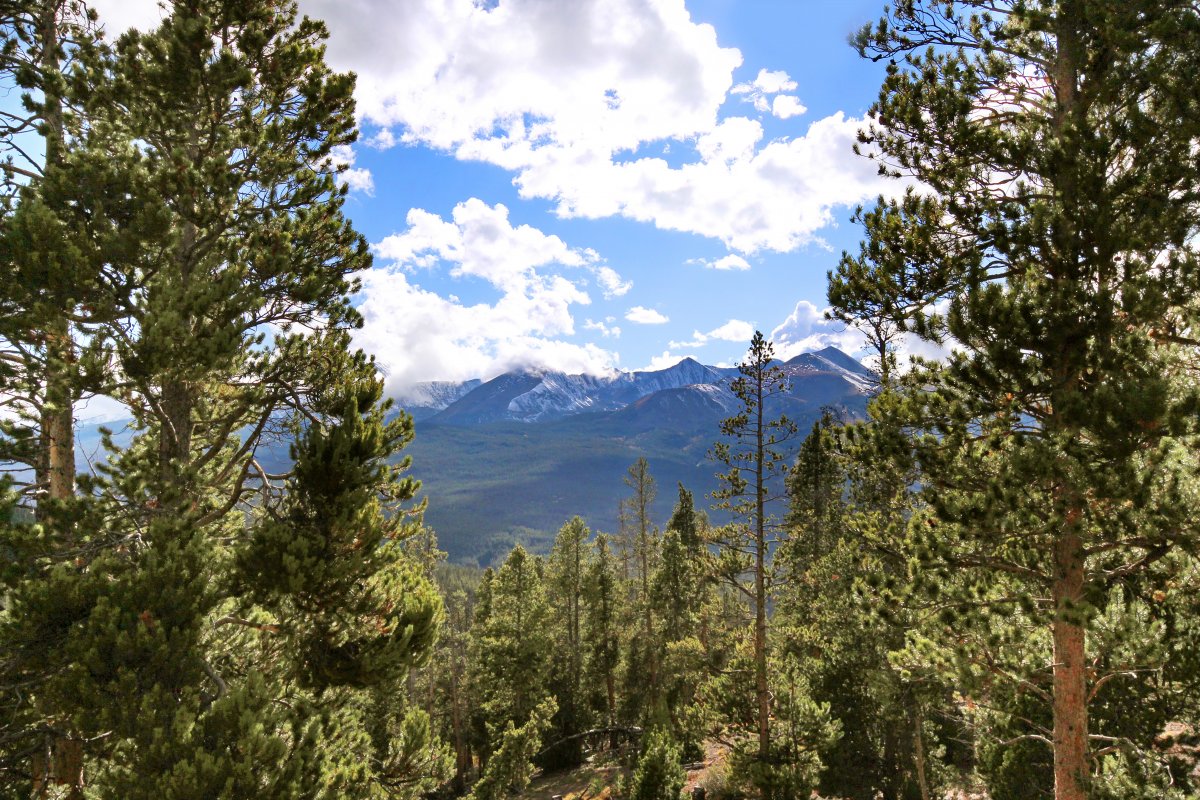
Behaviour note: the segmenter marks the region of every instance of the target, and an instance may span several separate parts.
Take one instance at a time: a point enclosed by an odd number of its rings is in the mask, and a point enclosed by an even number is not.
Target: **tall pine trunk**
[[[1084,596],[1085,566],[1084,548],[1078,527],[1082,516],[1080,500],[1076,497],[1066,496],[1065,528],[1054,545],[1052,585],[1054,616],[1052,627],[1053,649],[1053,735],[1055,800],[1086,800],[1089,777],[1086,679],[1085,664],[1085,620],[1082,615]],[[1064,0],[1059,10],[1056,26],[1057,49],[1053,72],[1057,104],[1055,127],[1066,142],[1081,110],[1077,87],[1083,58],[1079,26],[1084,12],[1074,0]],[[1077,168],[1074,152],[1065,152],[1057,178],[1057,193],[1070,203],[1078,191]],[[1078,241],[1077,233],[1068,219],[1057,231],[1060,250],[1075,262],[1066,266],[1067,270],[1091,255]],[[1061,386],[1069,393],[1078,385],[1078,366],[1068,363],[1074,353],[1069,341],[1064,349]],[[1070,403],[1055,397],[1051,406],[1056,409],[1069,407]]]
[[[1070,530],[1057,541],[1054,554],[1055,570],[1053,590],[1055,613],[1053,624],[1053,733],[1055,800],[1086,800],[1090,771],[1087,752],[1088,736],[1085,658],[1085,629],[1080,615],[1084,589],[1084,564],[1082,540],[1074,530]]]
[[[766,648],[767,631],[766,608],[766,551],[764,461],[764,433],[763,406],[764,396],[762,382],[757,383],[756,426],[755,490],[756,494],[755,545],[755,594],[756,602],[754,639],[755,687],[757,711],[758,753],[760,760],[766,761],[770,755],[770,733],[769,729],[770,699],[767,679]]]
[[[74,350],[68,323],[65,318],[60,318],[47,333],[46,386],[42,422],[46,452],[45,456],[47,496],[51,501],[68,499],[74,495],[76,469],[74,447],[72,368],[74,360]]]
[[[51,501],[65,500],[73,496],[75,487],[75,472],[72,368],[74,363],[74,349],[69,323],[63,308],[63,315],[54,320],[46,329],[45,394],[41,418],[44,455],[40,460],[44,465],[47,496]],[[58,84],[49,79],[44,81],[44,131],[45,165],[48,169],[62,160],[65,134],[61,99],[53,88]],[[38,35],[41,41],[40,67],[44,75],[51,76],[59,70],[59,35],[58,2],[45,2],[41,7],[38,20]]]

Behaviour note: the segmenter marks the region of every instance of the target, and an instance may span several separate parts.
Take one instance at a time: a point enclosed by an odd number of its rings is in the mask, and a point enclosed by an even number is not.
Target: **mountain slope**
[[[716,487],[716,467],[706,456],[719,435],[719,421],[739,411],[740,403],[727,386],[737,370],[712,368],[689,360],[667,370],[600,376],[566,376],[560,373],[509,373],[472,389],[441,412],[418,422],[416,439],[406,452],[413,456],[413,474],[422,479],[429,503],[426,519],[453,560],[488,563],[505,553],[515,540],[544,551],[558,528],[573,515],[581,515],[594,530],[616,531],[618,501],[629,492],[622,479],[628,466],[644,455],[660,488],[652,513],[661,525],[669,517],[679,481],[695,493],[699,509],[709,506],[705,496]],[[805,432],[827,407],[845,419],[863,415],[874,374],[846,355],[831,349],[802,355],[780,365],[791,379],[790,392],[767,406],[769,416],[785,413]]]

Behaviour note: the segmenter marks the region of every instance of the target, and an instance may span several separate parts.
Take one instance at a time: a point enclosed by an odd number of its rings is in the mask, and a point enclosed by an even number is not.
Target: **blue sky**
[[[374,247],[377,259],[357,302],[367,322],[357,342],[375,355],[398,397],[417,381],[487,377],[520,365],[576,372],[663,367],[689,354],[707,363],[736,362],[755,327],[774,335],[784,355],[833,343],[852,349],[856,339],[819,319],[825,300],[825,274],[860,235],[849,219],[853,206],[889,189],[850,148],[883,76],[883,67],[860,60],[847,43],[848,34],[883,11],[876,0],[492,0],[300,0],[301,11],[326,20],[331,32],[327,56],[335,68],[357,72],[361,141],[347,152],[348,214]],[[94,4],[111,29],[150,24],[159,17],[153,0],[98,0]]]

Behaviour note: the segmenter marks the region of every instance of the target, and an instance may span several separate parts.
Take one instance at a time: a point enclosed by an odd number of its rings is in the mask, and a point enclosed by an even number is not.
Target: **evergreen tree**
[[[238,797],[365,796],[376,791],[387,768],[371,760],[362,702],[365,690],[401,686],[405,672],[432,644],[439,604],[394,544],[408,525],[395,511],[416,487],[382,464],[412,436],[407,416],[385,426],[373,365],[348,352],[350,274],[370,264],[364,243],[343,218],[330,150],[353,140],[352,77],[331,74],[322,61],[323,25],[297,16],[292,2],[181,2],[158,32],[124,36],[113,59],[72,74],[85,87],[87,124],[38,188],[37,202],[18,207],[25,220],[9,229],[8,253],[35,237],[74,245],[84,264],[102,264],[101,272],[77,271],[80,286],[99,285],[106,315],[88,317],[91,346],[111,349],[110,388],[134,412],[138,435],[130,448],[112,454],[105,481],[89,480],[90,503],[79,503],[70,528],[57,523],[55,548],[17,549],[21,567],[12,573],[11,611],[0,623],[6,680],[19,681],[53,753],[34,768],[33,783],[64,782],[98,797]],[[296,435],[296,469],[288,483],[262,470],[254,454],[270,429]],[[36,8],[63,11],[67,4],[43,3]],[[258,557],[280,568],[267,574]]]
[[[629,610],[636,615],[636,620],[630,623],[638,628],[630,630],[630,643],[626,653],[626,703],[638,712],[635,716],[650,714],[657,708],[659,688],[657,653],[655,638],[654,606],[651,595],[651,584],[658,555],[658,531],[651,521],[651,506],[657,494],[656,482],[650,472],[648,461],[641,456],[627,471],[624,481],[633,494],[624,501],[625,524],[628,529],[635,570],[629,583],[630,595],[634,600]]]
[[[826,752],[820,784],[821,794],[865,800],[878,796],[924,800],[937,796],[936,757],[957,729],[935,739],[928,730],[926,707],[937,711],[940,719],[953,718],[954,709],[939,692],[945,687],[906,662],[903,673],[892,664],[893,651],[901,650],[910,620],[903,609],[887,605],[885,615],[874,611],[878,599],[870,587],[893,579],[902,566],[893,559],[894,542],[886,539],[886,531],[903,530],[906,512],[901,502],[876,490],[893,479],[897,466],[867,444],[877,432],[871,420],[844,430],[827,414],[806,437],[789,478],[789,539],[779,552],[779,561],[789,577],[777,600],[775,622],[786,658],[784,672],[794,684],[789,696],[799,698],[798,709],[825,703],[842,730],[837,746]],[[900,491],[906,495],[906,481],[898,480]]]
[[[451,590],[445,599],[447,613],[442,635],[433,658],[428,679],[434,688],[435,696],[442,700],[434,710],[442,715],[442,737],[452,744],[454,755],[454,771],[452,789],[459,794],[465,790],[472,765],[469,724],[471,711],[468,681],[468,662],[470,619],[470,601],[466,592],[461,590]]]
[[[859,215],[867,236],[859,255],[844,257],[830,294],[847,314],[863,298],[883,303],[895,324],[936,342],[950,336],[959,347],[943,364],[926,364],[906,382],[905,400],[894,407],[898,421],[913,428],[928,511],[911,525],[910,551],[921,563],[916,588],[940,596],[951,637],[960,640],[965,662],[991,665],[1043,690],[1050,712],[1055,800],[1080,800],[1091,795],[1093,725],[1087,707],[1107,674],[1089,675],[1089,638],[1117,586],[1162,585],[1164,563],[1175,548],[1194,544],[1196,534],[1181,489],[1194,436],[1196,389],[1172,382],[1182,349],[1190,347],[1200,260],[1191,244],[1200,229],[1200,181],[1193,166],[1200,116],[1188,90],[1200,70],[1197,9],[1173,3],[1092,1],[900,3],[876,26],[866,26],[854,41],[864,55],[890,63],[864,142],[873,147],[886,173],[914,177],[922,188]],[[987,661],[1004,649],[962,634],[982,607],[1005,617],[1018,605],[1048,633],[1051,675],[1030,674],[1027,664]]]
[[[686,548],[679,532],[669,528],[661,539],[659,564],[654,576],[651,598],[655,606],[658,620],[655,659],[659,666],[659,709],[655,709],[659,724],[669,726],[669,732],[682,749],[686,759],[695,760],[703,757],[703,734],[707,720],[695,701],[696,692],[703,675],[705,660],[704,648],[698,637],[701,605],[705,597],[707,565]]]
[[[546,763],[576,765],[582,760],[582,740],[574,737],[587,727],[586,704],[584,700],[583,675],[584,670],[583,611],[589,552],[587,541],[591,534],[581,518],[575,516],[560,528],[547,562],[547,587],[558,600],[553,609],[555,637],[558,643],[553,661],[552,689],[557,707],[553,736],[563,742],[547,754]]]
[[[85,6],[77,0],[42,0],[38,2],[9,2],[0,7],[0,78],[8,87],[22,89],[23,114],[5,113],[0,128],[0,210],[5,217],[0,246],[0,276],[6,283],[5,299],[0,300],[1,389],[8,414],[0,426],[0,458],[25,464],[33,470],[32,495],[38,499],[38,516],[44,519],[75,492],[74,403],[100,376],[98,349],[77,346],[78,325],[93,322],[97,315],[97,245],[86,215],[70,209],[70,201],[79,197],[78,172],[64,183],[67,162],[77,159],[87,120],[80,107],[91,88],[78,79],[81,73],[102,74],[104,51]]]
[[[551,615],[541,571],[534,558],[518,545],[510,554],[501,568],[487,584],[486,607],[483,598],[477,605],[476,625],[473,631],[472,669],[475,673],[476,701],[480,707],[487,737],[488,771],[494,756],[506,747],[516,747],[508,740],[515,736],[537,736],[532,744],[522,745],[518,750],[530,757],[540,751],[541,734],[555,710],[549,687],[549,679],[552,651]],[[546,720],[528,727],[548,709]]]
[[[769,655],[767,608],[772,587],[771,558],[778,531],[774,516],[768,512],[774,502],[785,496],[781,480],[787,468],[780,446],[795,435],[796,427],[785,415],[771,420],[765,407],[772,398],[787,391],[789,385],[785,374],[774,361],[773,346],[756,330],[745,360],[738,364],[739,375],[730,387],[743,406],[739,414],[721,421],[721,432],[732,441],[716,443],[711,456],[729,470],[718,475],[723,486],[712,494],[718,506],[731,512],[739,521],[725,528],[717,543],[720,548],[718,574],[746,595],[753,607],[753,661],[757,758],[765,766],[773,759],[770,738],[771,699],[767,667]],[[748,573],[748,586],[742,578]]]
[[[677,503],[667,524],[667,528],[677,532],[685,549],[691,553],[698,553],[702,551],[704,545],[702,532],[708,523],[704,516],[695,510],[693,495],[679,482]]]
[[[630,785],[629,797],[633,800],[679,800],[682,788],[686,778],[686,773],[681,766],[679,748],[672,742],[668,733],[660,729],[649,734]]]
[[[589,560],[585,585],[583,634],[584,638],[586,683],[593,688],[593,707],[610,730],[610,745],[615,749],[618,741],[615,729],[618,723],[617,677],[621,658],[621,639],[622,599],[617,563],[605,534],[598,534],[593,541],[594,552]]]

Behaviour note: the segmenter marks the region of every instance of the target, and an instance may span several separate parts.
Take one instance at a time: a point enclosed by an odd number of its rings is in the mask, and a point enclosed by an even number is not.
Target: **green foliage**
[[[203,1],[171,4],[161,29],[124,36],[113,50],[97,45],[74,2],[15,3],[0,10],[8,70],[17,70],[46,143],[44,168],[4,207],[0,275],[16,282],[0,302],[4,346],[30,341],[33,359],[0,375],[3,389],[44,410],[0,431],[0,458],[24,459],[52,489],[37,509],[38,525],[3,530],[8,596],[0,624],[0,698],[21,700],[0,742],[0,765],[25,785],[51,777],[91,797],[376,797],[393,758],[371,744],[362,691],[396,692],[410,666],[421,663],[434,641],[441,605],[419,569],[410,566],[399,543],[409,528],[401,507],[416,487],[386,464],[412,437],[407,417],[387,424],[372,363],[348,351],[353,274],[371,263],[365,243],[341,214],[345,195],[328,156],[354,139],[353,76],[332,73],[324,62],[322,24],[298,17],[294,2]],[[71,402],[85,392],[103,392],[127,404],[135,418],[133,442],[123,448],[106,435],[110,455],[102,476],[74,482]],[[267,436],[295,436],[291,479],[267,474],[254,457]],[[395,732],[413,747],[423,727],[414,715]]]
[[[986,673],[1034,690],[1053,714],[1055,796],[1079,799],[1089,791],[1089,699],[1104,676],[1086,670],[1117,642],[1101,633],[1110,591],[1163,582],[1159,563],[1177,548],[1194,551],[1197,533],[1189,511],[1198,400],[1188,361],[1200,269],[1194,238],[1200,230],[1200,181],[1189,160],[1200,132],[1200,112],[1181,98],[1200,70],[1198,50],[1185,44],[1199,28],[1196,10],[1159,2],[929,2],[897,4],[853,40],[862,55],[889,63],[869,130],[860,137],[885,174],[910,177],[920,186],[857,214],[867,236],[858,253],[844,255],[829,288],[835,314],[957,345],[943,362],[920,362],[877,407],[895,452],[907,451],[919,465],[921,511],[910,520],[906,537],[892,539],[908,573],[883,577],[904,594],[941,609],[940,624],[925,627],[930,658],[952,651],[958,675]],[[1015,614],[1044,629],[1054,650],[1048,658],[1027,660],[1016,627],[993,624]],[[1126,667],[1148,676],[1158,657],[1143,650]],[[1045,733],[1026,725],[1021,736]]]
[[[449,745],[437,739],[433,730],[429,714],[421,708],[407,707],[395,696],[376,689],[371,694],[366,715],[372,748],[372,760],[375,767],[375,781],[389,797],[415,800],[430,794],[449,781],[454,769],[454,755]]]
[[[507,721],[499,735],[496,749],[492,754],[480,779],[473,788],[469,796],[470,800],[499,800],[526,789],[533,772],[532,760],[539,749],[542,735],[555,711],[555,704],[553,698],[547,698],[534,708],[525,722],[518,726],[511,720]]]
[[[557,653],[553,661],[551,688],[557,707],[552,736],[563,743],[546,754],[543,761],[547,765],[577,765],[583,758],[582,741],[574,737],[588,726],[589,717],[583,684],[585,648],[583,637],[583,606],[590,552],[587,542],[591,534],[581,518],[575,516],[560,529],[547,561],[546,574],[548,591],[557,599],[552,614]]]
[[[428,656],[441,615],[441,600],[400,547],[402,540],[417,533],[399,504],[412,498],[418,486],[399,474],[408,462],[393,467],[387,462],[412,436],[411,420],[403,414],[385,424],[389,404],[381,403],[382,382],[374,378],[372,364],[361,359],[355,365],[360,375],[349,375],[323,397],[312,411],[326,418],[324,423],[311,422],[292,449],[294,466],[282,510],[256,526],[245,549],[238,554],[239,577],[247,588],[249,599],[285,620],[296,637],[294,674],[299,681],[319,689],[335,686],[365,687],[402,678],[415,661]]]
[[[841,735],[841,725],[831,717],[829,705],[814,702],[806,680],[801,673],[798,659],[786,656],[774,660],[772,664],[774,702],[771,723],[770,751],[764,758],[756,742],[748,740],[736,743],[730,757],[731,770],[735,782],[765,798],[776,800],[806,796],[816,789],[823,766],[822,755],[835,747]]]
[[[782,479],[788,470],[782,446],[797,433],[797,426],[785,416],[769,419],[764,408],[769,398],[787,391],[788,377],[774,361],[773,346],[756,330],[745,360],[738,364],[739,376],[729,386],[743,406],[738,414],[721,421],[721,433],[729,440],[716,443],[710,456],[728,469],[717,475],[723,486],[712,494],[717,506],[730,512],[737,522],[712,532],[718,551],[714,566],[714,575],[745,595],[752,605],[754,617],[751,642],[755,702],[754,725],[759,759],[765,761],[771,756],[771,695],[767,666],[770,655],[767,616],[774,580],[773,551],[779,540],[778,519],[772,508],[783,495]]]
[[[686,773],[681,766],[679,749],[672,740],[668,732],[660,729],[649,732],[630,785],[629,796],[630,800],[679,800],[681,791],[686,778]]]
[[[471,651],[472,685],[484,737],[481,747],[484,753],[497,753],[512,736],[539,737],[556,709],[549,691],[552,638],[551,617],[540,566],[518,545],[493,578],[486,572],[477,598],[475,623],[471,632]],[[530,720],[548,708],[547,718],[530,727]]]
[[[621,621],[624,605],[616,563],[610,545],[610,537],[599,533],[592,542],[593,550],[585,578],[583,605],[584,620],[583,627],[585,686],[594,717],[601,720],[609,727],[614,727],[618,721],[617,677],[621,659]],[[615,736],[609,741],[615,745]]]

